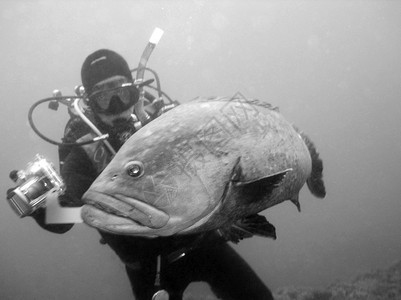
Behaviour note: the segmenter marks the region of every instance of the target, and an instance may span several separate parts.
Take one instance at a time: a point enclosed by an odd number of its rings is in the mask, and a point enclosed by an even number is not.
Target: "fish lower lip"
[[[160,228],[166,225],[170,217],[164,212],[148,204],[130,197],[125,196],[120,194],[111,196],[106,194],[94,191],[89,191],[84,195],[83,199],[86,204],[91,205],[109,214],[117,215],[117,216],[130,219],[142,225],[152,228]]]

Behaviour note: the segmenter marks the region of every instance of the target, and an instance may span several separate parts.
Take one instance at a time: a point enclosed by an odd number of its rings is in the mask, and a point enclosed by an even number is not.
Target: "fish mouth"
[[[144,230],[144,228],[157,229],[164,227],[168,223],[170,216],[164,212],[144,202],[124,195],[118,194],[111,195],[95,191],[89,191],[84,194],[83,200],[85,204],[82,211],[82,217],[85,223],[106,231],[123,233],[126,231],[136,231],[139,229]]]

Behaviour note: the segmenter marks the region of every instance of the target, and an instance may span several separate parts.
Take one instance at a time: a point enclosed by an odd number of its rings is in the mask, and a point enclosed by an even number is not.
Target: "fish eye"
[[[134,178],[138,178],[142,176],[144,173],[144,167],[142,163],[138,161],[131,161],[133,162],[129,162],[126,166],[126,170],[128,175]]]

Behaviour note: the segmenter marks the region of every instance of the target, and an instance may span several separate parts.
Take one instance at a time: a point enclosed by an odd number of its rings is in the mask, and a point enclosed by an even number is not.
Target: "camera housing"
[[[52,164],[46,160],[43,156],[37,154],[32,162],[28,163],[26,170],[16,171],[12,171],[9,177],[19,185],[7,194],[7,199],[11,207],[20,218],[24,217],[31,214],[39,208],[45,205],[47,196],[53,193],[61,194],[64,192],[65,186],[61,177],[54,168]]]

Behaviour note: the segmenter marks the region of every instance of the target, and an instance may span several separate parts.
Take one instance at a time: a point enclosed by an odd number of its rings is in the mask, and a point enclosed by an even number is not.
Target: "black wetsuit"
[[[154,292],[161,288],[167,290],[170,296],[170,300],[181,299],[185,289],[192,281],[203,281],[208,283],[215,294],[222,299],[260,299],[267,300],[273,298],[269,290],[245,261],[224,241],[214,232],[199,235],[176,236],[150,239],[138,237],[115,235],[99,231],[102,238],[102,242],[108,244],[116,253],[124,263],[131,283],[135,299],[151,299]],[[96,169],[84,150],[80,147],[74,147],[68,155],[61,170],[61,174],[67,186],[66,194],[59,199],[62,206],[82,206],[81,197],[98,175]],[[34,216],[38,223],[47,230],[59,233],[63,233],[69,230],[73,225],[44,225],[44,210],[39,210]],[[109,141],[116,150],[120,148],[122,144],[117,138],[111,135]],[[155,286],[159,256],[160,258],[160,287]]]

